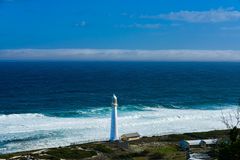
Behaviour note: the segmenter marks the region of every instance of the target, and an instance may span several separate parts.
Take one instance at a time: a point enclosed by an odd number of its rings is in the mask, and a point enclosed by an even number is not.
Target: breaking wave
[[[0,115],[0,152],[4,153],[35,149],[48,147],[52,147],[68,145],[75,142],[85,142],[97,140],[104,140],[109,137],[110,119],[110,108],[99,108],[101,109],[81,110],[75,112],[80,115],[80,116],[67,117],[51,116],[35,113],[21,114]],[[178,107],[171,108],[159,107],[146,107],[133,111],[122,108],[119,107],[119,134],[134,132],[138,132],[142,135],[146,136],[188,132],[205,131],[225,128],[220,119],[222,115],[233,111],[234,107],[226,109],[220,110],[185,109],[177,109]],[[81,116],[82,115],[91,115],[89,116]]]

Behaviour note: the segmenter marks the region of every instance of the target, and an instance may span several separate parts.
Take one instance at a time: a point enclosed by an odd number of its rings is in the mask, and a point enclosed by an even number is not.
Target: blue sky
[[[240,50],[240,0],[140,0],[0,0],[0,50],[13,49],[77,49],[114,49],[137,50],[229,50]]]
[[[41,0],[0,0],[0,60],[5,59],[69,59],[73,60],[77,59],[84,60],[148,60],[171,61],[240,61],[240,0],[147,0]]]

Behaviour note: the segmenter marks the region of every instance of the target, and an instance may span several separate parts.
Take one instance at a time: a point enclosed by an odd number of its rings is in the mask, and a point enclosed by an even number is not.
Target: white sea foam
[[[61,146],[76,142],[85,142],[95,140],[103,140],[109,138],[110,119],[110,115],[105,117],[64,118],[56,117],[51,117],[40,114],[12,114],[8,115],[0,115],[0,152],[4,153],[48,147]],[[195,110],[191,109],[187,110],[181,109],[149,108],[144,111],[128,112],[120,113],[119,120],[119,131],[120,135],[124,133],[134,132],[138,132],[142,135],[148,136],[155,135],[160,135],[173,133],[177,133],[201,131],[205,131],[219,129],[226,129],[220,118],[223,113],[233,112],[233,109],[217,110]]]

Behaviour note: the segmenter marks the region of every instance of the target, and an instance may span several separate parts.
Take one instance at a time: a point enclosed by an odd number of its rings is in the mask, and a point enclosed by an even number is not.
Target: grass
[[[16,156],[23,155],[27,155],[31,154],[31,152],[37,151],[35,150],[33,151],[28,151],[20,152],[5,154],[0,154],[0,159],[9,159]]]
[[[200,132],[180,134],[176,134],[161,136],[144,137],[138,140],[129,142],[129,148],[123,148],[116,143],[104,142],[96,142],[84,144],[74,145],[66,147],[52,148],[47,150],[42,154],[36,154],[32,151],[23,152],[8,154],[0,155],[0,159],[9,159],[13,157],[21,155],[24,158],[25,155],[29,155],[37,159],[49,159],[53,160],[68,159],[82,159],[87,158],[91,159],[91,157],[95,156],[102,156],[108,159],[119,160],[152,160],[156,159],[161,160],[159,159],[170,160],[185,160],[186,156],[185,152],[180,151],[177,145],[179,140],[186,139],[199,139],[218,138],[225,137],[229,134],[229,130],[223,130],[219,131],[215,131],[205,132]]]
[[[103,144],[98,144],[94,146],[93,149],[100,152],[105,153],[113,153],[113,150],[107,146]]]
[[[46,154],[52,157],[54,157],[58,159],[79,159],[84,158],[91,157],[98,154],[95,153],[97,152],[91,151],[80,150],[75,148],[71,148],[67,147],[68,148],[57,148],[51,149],[46,152]]]
[[[2,154],[4,155],[0,155],[0,159],[8,159],[12,157],[17,156],[17,154]]]
[[[134,157],[133,160],[146,160],[146,157]]]
[[[49,159],[53,160],[68,159],[79,159],[91,157],[98,154],[94,151],[91,151],[81,150],[75,147],[74,148],[70,147],[66,147],[62,148],[60,147],[58,148],[52,148],[47,150],[49,151],[44,152],[44,154],[43,155],[39,154],[32,154],[31,151],[25,152],[14,153],[10,154],[6,154],[0,155],[0,159],[9,159],[13,157],[21,155],[22,156],[29,155],[34,157],[38,159]],[[25,158],[20,158],[23,159]]]
[[[184,152],[179,151],[178,147],[175,145],[169,145],[165,146],[152,148],[149,149],[149,159],[153,159],[152,160],[156,159],[173,160],[175,159],[180,160],[185,160],[186,158],[186,156]]]
[[[126,152],[123,154],[118,154],[112,157],[112,159],[117,160],[162,160],[160,159],[169,160],[185,160],[186,158],[186,156],[184,152],[179,151],[177,146],[175,145],[167,145],[165,146],[158,147],[150,146],[146,147],[145,149],[139,152],[127,153]]]

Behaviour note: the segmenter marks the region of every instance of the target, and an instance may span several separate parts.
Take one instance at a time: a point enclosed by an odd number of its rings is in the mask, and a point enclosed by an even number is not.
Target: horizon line
[[[106,49],[74,48],[69,48],[47,49],[41,49],[25,48],[20,49],[0,49],[0,60],[27,60],[25,61],[32,60],[37,60],[42,61],[46,60],[53,61],[110,61],[161,61],[168,62],[166,61],[186,62],[184,61],[191,62],[189,61],[197,62],[195,61],[204,62],[240,62],[240,50],[220,50],[198,49],[163,49],[159,50],[155,49],[149,50],[151,49]]]

